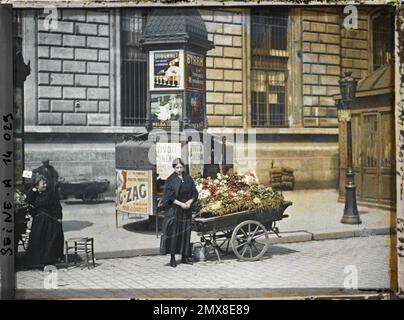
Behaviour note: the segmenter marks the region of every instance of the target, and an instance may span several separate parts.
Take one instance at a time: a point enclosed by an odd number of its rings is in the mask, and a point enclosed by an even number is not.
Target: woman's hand
[[[56,220],[60,223],[62,223],[62,219],[58,219]]]
[[[187,209],[186,204],[177,200],[174,200],[174,204],[175,204],[179,206],[184,209]]]
[[[187,205],[187,209],[191,208],[192,204],[194,200],[192,198],[188,200],[185,204]]]
[[[190,209],[190,206],[188,202],[187,202],[185,203],[184,204],[184,209],[186,210]]]

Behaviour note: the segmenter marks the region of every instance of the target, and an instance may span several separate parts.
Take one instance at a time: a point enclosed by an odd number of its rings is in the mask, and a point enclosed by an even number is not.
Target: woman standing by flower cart
[[[163,234],[161,238],[160,253],[164,255],[170,252],[171,256],[170,265],[176,268],[175,254],[182,254],[182,263],[192,264],[190,259],[191,255],[190,240],[191,235],[192,205],[198,198],[198,192],[192,177],[187,174],[184,170],[185,166],[181,159],[178,158],[173,161],[172,165],[175,171],[167,178],[164,190],[164,194],[159,204],[159,209],[165,209],[164,221],[162,228]]]

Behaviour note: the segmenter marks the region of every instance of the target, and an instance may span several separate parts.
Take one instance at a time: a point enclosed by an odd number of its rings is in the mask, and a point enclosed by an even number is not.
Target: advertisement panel
[[[184,88],[184,75],[183,50],[168,50],[164,51],[150,51],[149,57],[150,67],[150,77],[149,75],[150,83],[150,90],[180,90]]]
[[[194,89],[203,91],[205,87],[205,76],[204,57],[203,55],[191,53],[186,53],[186,68],[187,72],[186,83],[186,87],[189,89]]]
[[[180,122],[182,119],[183,101],[183,97],[182,93],[153,93],[150,95],[151,107],[151,122],[153,128],[157,128],[168,129],[174,126],[178,127]]]
[[[116,176],[117,179],[116,184],[116,210],[121,212],[139,214],[149,215],[153,214],[153,194],[152,189],[153,183],[151,170],[145,171],[124,170],[116,169]]]

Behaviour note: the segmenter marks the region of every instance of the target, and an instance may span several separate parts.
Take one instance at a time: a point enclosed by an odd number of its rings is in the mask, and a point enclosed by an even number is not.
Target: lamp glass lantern
[[[340,92],[341,94],[341,99],[342,105],[347,106],[352,102],[355,100],[357,86],[357,82],[352,76],[352,72],[348,71],[350,72],[345,72],[345,77],[340,80],[339,81]]]

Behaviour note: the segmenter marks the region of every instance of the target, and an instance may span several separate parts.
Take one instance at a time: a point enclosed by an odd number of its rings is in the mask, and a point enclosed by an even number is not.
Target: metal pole
[[[349,114],[346,120],[347,142],[347,146],[348,166],[346,174],[345,193],[345,201],[344,214],[341,220],[341,223],[350,224],[361,224],[361,220],[358,212],[356,200],[356,187],[354,179],[355,174],[353,169],[352,146],[352,135],[351,118],[350,111],[348,111]]]
[[[156,222],[155,220],[156,227],[155,225],[156,229],[156,238],[158,238],[158,213],[156,210],[156,216],[155,214]]]
[[[12,25],[12,6],[0,5],[0,117],[1,121],[0,128],[1,132],[0,139],[0,152],[1,156],[0,163],[0,203],[2,210],[0,221],[0,236],[1,282],[1,298],[4,300],[15,299],[16,280],[15,273],[15,252],[16,246],[14,242],[14,205],[13,201],[14,189],[14,172],[13,168],[14,164],[13,129],[13,58]]]

